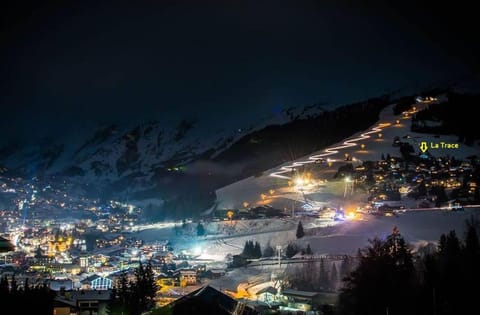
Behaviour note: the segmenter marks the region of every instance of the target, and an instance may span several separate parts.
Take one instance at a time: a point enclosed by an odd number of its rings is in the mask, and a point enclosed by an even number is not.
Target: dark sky
[[[447,79],[454,79],[478,69],[478,39],[475,12],[470,5],[455,1],[445,5],[435,1],[403,1],[398,4],[357,1],[292,1],[270,0],[234,1],[88,1],[17,1],[0,11],[0,105],[2,110],[0,131],[5,139],[42,134],[60,127],[70,131],[85,121],[104,123],[134,119],[160,119],[173,115],[203,112],[226,115],[232,113],[267,112],[279,107],[324,102],[334,104],[352,101],[402,88],[415,88]]]

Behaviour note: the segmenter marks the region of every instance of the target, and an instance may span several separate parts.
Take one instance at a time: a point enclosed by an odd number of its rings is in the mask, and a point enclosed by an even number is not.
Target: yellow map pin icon
[[[426,152],[428,148],[427,143],[428,142],[421,142],[420,145],[420,150],[424,153]]]

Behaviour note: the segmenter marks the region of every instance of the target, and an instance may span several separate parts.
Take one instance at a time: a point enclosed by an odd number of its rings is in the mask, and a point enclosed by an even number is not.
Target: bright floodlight
[[[351,178],[349,177],[345,177],[345,181],[348,182],[352,181],[351,180]]]
[[[294,181],[296,186],[302,186],[304,183],[304,181],[302,177],[297,177]]]

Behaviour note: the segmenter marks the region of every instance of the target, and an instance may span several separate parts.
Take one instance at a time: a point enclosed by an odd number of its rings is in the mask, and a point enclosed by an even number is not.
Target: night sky
[[[415,1],[398,4],[358,4],[363,1],[291,1],[274,0],[236,1],[153,1],[17,1],[0,11],[1,24],[0,43],[0,95],[2,140],[36,136],[59,131],[72,133],[79,124],[121,122],[133,119],[163,119],[171,115],[194,115],[213,120],[221,116],[274,112],[282,107],[320,102],[332,105],[359,100],[398,89],[417,89],[432,83],[459,78],[478,69],[478,38],[473,8],[456,1],[447,6],[434,1]]]

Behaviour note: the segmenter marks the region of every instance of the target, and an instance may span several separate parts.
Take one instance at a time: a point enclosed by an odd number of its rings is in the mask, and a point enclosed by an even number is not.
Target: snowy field
[[[464,235],[465,222],[473,216],[480,220],[480,209],[469,208],[463,211],[455,212],[443,210],[428,210],[407,212],[397,216],[387,217],[379,217],[368,215],[361,221],[349,221],[339,222],[323,221],[311,218],[301,218],[306,234],[302,239],[297,240],[295,236],[296,226],[299,218],[283,220],[273,219],[244,221],[244,227],[238,227],[238,234],[232,235],[212,235],[205,237],[179,237],[174,235],[171,228],[140,231],[139,236],[148,241],[158,240],[158,236],[162,235],[166,238],[170,237],[176,249],[199,250],[198,263],[205,263],[211,268],[226,268],[225,260],[227,256],[241,253],[245,241],[250,240],[258,241],[262,247],[269,243],[274,249],[278,244],[284,249],[288,243],[294,242],[301,248],[305,248],[309,243],[314,255],[355,255],[358,249],[368,245],[368,240],[376,237],[385,238],[396,226],[414,250],[433,242],[437,242],[441,234],[454,229],[461,239]],[[282,277],[285,273],[287,268],[294,267],[298,264],[290,265],[283,263],[279,266],[275,264],[237,268],[227,272],[225,276],[218,279],[208,280],[209,284],[221,290],[228,290],[240,296],[250,296],[265,286],[278,286],[275,280]],[[225,226],[231,224],[226,222],[212,222],[207,229],[211,231],[216,227],[218,231],[226,231]],[[195,264],[196,260],[189,263]]]
[[[210,261],[224,261],[227,256],[241,253],[244,243],[248,240],[258,241],[263,249],[268,243],[274,248],[279,245],[285,248],[288,243],[293,242],[304,248],[309,244],[315,254],[355,254],[358,249],[368,245],[368,240],[377,237],[383,238],[392,232],[393,228],[397,227],[408,242],[414,247],[437,241],[442,233],[446,233],[452,229],[456,230],[459,236],[463,236],[466,221],[472,216],[480,219],[480,209],[474,208],[468,208],[463,211],[432,210],[412,211],[389,217],[381,216],[365,215],[363,220],[336,222],[312,218],[266,219],[258,220],[240,221],[243,225],[231,229],[234,233],[230,235],[226,232],[231,222],[212,222],[206,225],[208,236],[204,237],[198,237],[193,234],[180,236],[176,235],[171,227],[160,229],[144,230],[136,235],[149,243],[157,240],[170,239],[177,250],[197,251],[198,258]],[[305,237],[297,241],[295,235],[298,220],[301,220],[305,229]]]

